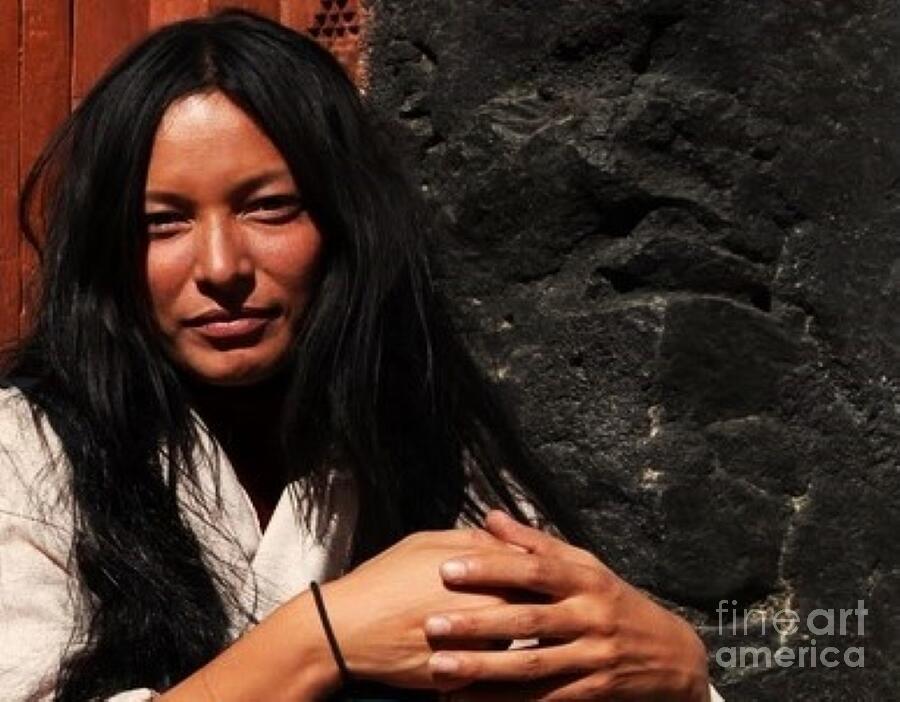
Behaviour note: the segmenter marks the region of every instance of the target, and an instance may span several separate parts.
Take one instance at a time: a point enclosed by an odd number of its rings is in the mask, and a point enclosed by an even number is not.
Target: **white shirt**
[[[42,421],[45,447],[23,395],[15,388],[0,388],[0,623],[0,702],[48,702],[52,700],[58,666],[77,622],[74,598],[79,591],[73,566],[68,563],[73,533],[71,499],[58,481],[65,471],[53,470],[53,461],[66,461],[61,444],[46,419]],[[289,490],[285,489],[263,533],[254,507],[224,452],[202,432],[203,441],[194,454],[203,492],[194,496],[179,482],[179,498],[193,530],[212,558],[207,566],[218,569],[235,588],[244,607],[230,607],[231,634],[234,639],[278,606],[307,588],[311,580],[326,581],[341,575],[347,566],[357,507],[352,481],[335,473],[326,505],[311,505],[310,529],[305,527]],[[158,694],[151,689],[123,690],[106,702],[149,702]],[[220,510],[214,505],[216,461],[219,467]],[[215,563],[239,564],[237,568],[219,568]],[[713,702],[722,701],[713,689]]]

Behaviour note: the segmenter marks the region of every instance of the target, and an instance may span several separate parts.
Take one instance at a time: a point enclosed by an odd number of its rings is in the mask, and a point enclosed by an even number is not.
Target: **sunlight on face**
[[[199,380],[217,385],[248,385],[272,375],[286,357],[317,282],[323,238],[307,212],[284,158],[251,118],[220,92],[189,95],[171,105],[164,115],[153,144],[148,172],[145,206],[147,239],[146,274],[153,314],[167,353],[175,364]]]

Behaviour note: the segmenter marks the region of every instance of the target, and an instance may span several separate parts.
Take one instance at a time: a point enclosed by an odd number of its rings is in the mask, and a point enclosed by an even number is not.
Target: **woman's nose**
[[[228,288],[252,278],[253,272],[253,263],[239,229],[228,217],[214,217],[200,223],[198,235],[195,239],[196,244],[195,261],[195,279],[198,285],[219,288]]]

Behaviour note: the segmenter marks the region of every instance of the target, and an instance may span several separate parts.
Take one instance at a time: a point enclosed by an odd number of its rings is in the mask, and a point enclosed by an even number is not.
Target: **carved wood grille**
[[[312,36],[341,60],[350,74],[361,88],[365,89],[367,82],[366,42],[365,29],[370,20],[371,11],[361,0],[318,0],[295,3],[295,15],[286,22],[291,26]]]

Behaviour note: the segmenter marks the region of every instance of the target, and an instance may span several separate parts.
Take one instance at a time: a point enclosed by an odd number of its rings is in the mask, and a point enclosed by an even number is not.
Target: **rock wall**
[[[900,6],[889,0],[633,0],[574,1],[520,0],[372,0],[371,98],[384,114],[400,123],[415,174],[446,232],[441,283],[459,306],[459,324],[519,409],[533,442],[592,531],[598,553],[621,575],[677,607],[703,629],[716,682],[727,700],[892,700],[900,674],[900,235]],[[728,647],[838,647],[839,665],[726,665]],[[852,616],[845,634],[811,635],[806,618],[815,608],[854,608],[865,601],[864,634]],[[787,607],[804,620],[796,634],[774,631],[770,616]],[[769,616],[734,632],[732,610],[765,609]],[[864,668],[846,664],[842,653],[863,646]]]

